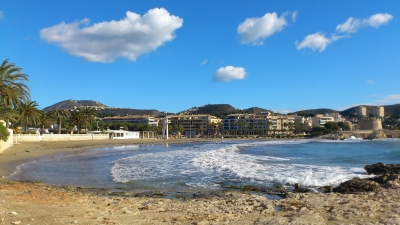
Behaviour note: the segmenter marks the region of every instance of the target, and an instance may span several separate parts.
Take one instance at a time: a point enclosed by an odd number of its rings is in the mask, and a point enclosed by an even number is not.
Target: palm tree
[[[16,122],[17,114],[16,110],[13,109],[5,105],[6,104],[2,101],[0,101],[0,120],[2,120],[6,121],[6,128],[10,127],[9,126],[9,122]]]
[[[8,59],[5,59],[0,66],[0,100],[3,105],[10,109],[4,114],[2,113],[3,118],[6,122],[6,127],[9,128],[9,122],[13,121],[14,115],[12,112],[12,108],[15,108],[20,101],[29,99],[30,95],[29,94],[30,89],[23,81],[29,81],[28,75],[21,73],[22,69],[17,67],[12,63],[8,63]]]
[[[17,67],[12,63],[8,63],[8,59],[4,60],[0,66],[0,97],[3,102],[9,107],[14,106],[22,99],[26,100],[30,98],[30,94],[29,93],[30,89],[23,81],[29,81],[28,76],[20,71],[23,69]]]
[[[74,125],[75,123],[77,127],[77,132],[79,135],[81,127],[81,126],[84,121],[84,116],[82,112],[78,110],[77,111],[73,111],[73,113],[71,115],[71,121]]]
[[[18,118],[17,120],[22,123],[25,127],[25,132],[27,135],[28,131],[28,125],[32,124],[35,125],[39,122],[39,114],[40,110],[37,109],[38,104],[34,101],[28,100],[23,100],[17,105]]]
[[[50,126],[53,121],[53,120],[50,114],[43,111],[39,111],[38,114],[38,120],[37,125],[41,126],[40,127],[40,134],[43,135],[45,127]]]
[[[57,120],[58,130],[58,134],[62,133],[61,132],[61,128],[62,124],[61,123],[63,118],[66,119],[70,118],[71,114],[67,109],[55,109],[50,111],[50,116],[55,119]]]
[[[84,107],[74,112],[71,117],[72,117],[72,121],[77,125],[78,133],[79,135],[81,128],[81,126],[84,124],[87,131],[87,125],[90,123],[94,122],[96,119],[96,115],[97,115],[96,111],[93,107],[87,106],[89,107]]]

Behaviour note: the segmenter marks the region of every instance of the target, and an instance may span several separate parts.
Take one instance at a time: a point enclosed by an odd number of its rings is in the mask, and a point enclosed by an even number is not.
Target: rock
[[[353,178],[353,179],[342,183],[337,187],[333,189],[334,192],[345,193],[365,192],[377,191],[381,189],[381,187],[377,182],[368,180],[367,179]]]
[[[329,193],[333,191],[333,186],[329,185],[325,186],[324,186],[319,189],[323,190],[325,193]]]
[[[385,138],[387,137],[385,131],[383,130],[375,130],[366,138],[369,139],[374,139]]]
[[[310,189],[306,188],[300,188],[293,190],[293,192],[298,193],[313,193],[314,191]]]
[[[379,175],[391,173],[394,174],[400,174],[400,164],[388,164],[386,165],[380,162],[377,162],[379,163],[368,165],[367,164],[364,168],[367,172],[368,174],[372,174]]]
[[[295,183],[294,188],[296,189],[300,189],[300,184],[299,183]]]
[[[400,175],[398,174],[385,174],[383,175],[371,178],[368,178],[368,180],[374,181],[380,184],[385,184],[390,181],[400,181]]]

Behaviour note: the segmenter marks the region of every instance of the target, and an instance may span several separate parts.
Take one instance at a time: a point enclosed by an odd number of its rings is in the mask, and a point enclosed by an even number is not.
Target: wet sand
[[[169,199],[155,196],[149,197],[134,197],[124,194],[117,196],[107,195],[106,191],[101,195],[97,192],[89,192],[79,188],[52,186],[37,182],[18,182],[10,181],[5,178],[0,178],[0,224],[168,224],[400,224],[400,181],[394,181],[390,187],[383,188],[377,192],[354,194],[324,193],[289,193],[286,198],[278,200],[270,200],[252,193],[228,191],[215,194],[184,199]],[[79,151],[85,149],[118,145],[141,144],[158,144],[194,141],[220,141],[216,139],[189,139],[171,140],[151,139],[141,140],[134,140],[70,141],[66,142],[25,142],[14,146],[6,150],[0,157],[0,165],[8,164],[67,151]],[[0,170],[0,176],[8,176],[6,171]]]

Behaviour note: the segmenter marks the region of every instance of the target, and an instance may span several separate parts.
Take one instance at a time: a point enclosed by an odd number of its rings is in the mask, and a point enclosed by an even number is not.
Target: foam
[[[265,185],[270,185],[275,183],[282,184],[290,184],[299,183],[303,186],[315,187],[329,185],[337,185],[342,182],[357,177],[364,177],[362,168],[344,168],[336,166],[322,166],[291,163],[292,158],[244,154],[240,150],[255,147],[262,147],[270,145],[289,145],[303,144],[313,142],[327,142],[324,140],[320,141],[310,140],[286,140],[284,141],[265,141],[247,142],[238,144],[230,143],[222,143],[210,145],[205,145],[200,148],[196,147],[153,153],[145,153],[114,161],[111,173],[114,181],[123,183],[131,180],[150,179],[173,178],[183,178],[188,186],[207,187],[215,187],[219,181],[228,180],[240,182],[244,182],[257,183]]]

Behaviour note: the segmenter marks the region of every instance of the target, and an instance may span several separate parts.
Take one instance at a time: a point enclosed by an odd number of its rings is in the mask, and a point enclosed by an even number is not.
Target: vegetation
[[[7,141],[10,134],[6,127],[1,123],[0,124],[0,140],[5,141]]]

